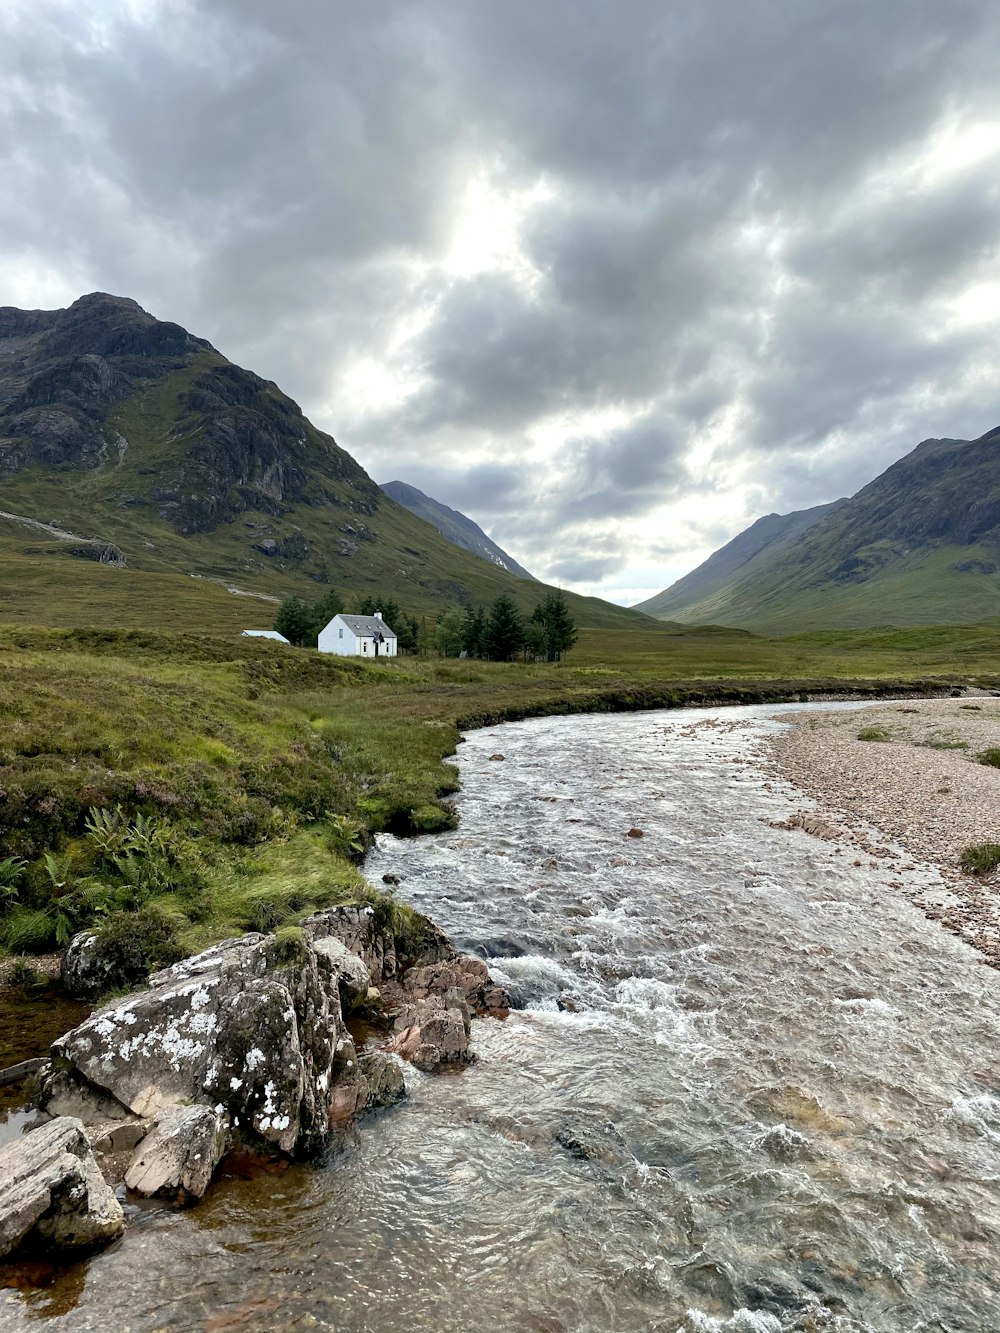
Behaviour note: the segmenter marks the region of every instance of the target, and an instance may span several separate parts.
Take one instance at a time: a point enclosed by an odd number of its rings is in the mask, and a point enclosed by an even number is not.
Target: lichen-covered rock
[[[221,1117],[208,1107],[207,1106],[172,1107],[163,1112],[151,1131],[137,1146],[125,1176],[125,1184],[129,1189],[146,1196],[160,1196],[191,1203],[203,1195],[226,1148],[227,1128]]]
[[[364,961],[335,936],[315,939],[312,946],[318,957],[328,963],[332,976],[340,991],[342,1007],[349,1011],[366,1002],[371,985],[371,975]]]
[[[124,1225],[123,1210],[96,1165],[81,1122],[71,1117],[60,1117],[0,1148],[0,1258],[24,1243],[63,1249],[87,1249],[108,1243],[122,1233]]]
[[[287,1154],[311,1152],[321,1147],[329,1131],[331,1103],[340,1111],[365,1105],[354,1047],[343,1023],[339,979],[328,952],[320,954],[303,939],[289,943],[257,934],[226,942],[150,977],[149,989],[105,1007],[53,1045],[56,1062],[71,1066],[77,1078],[109,1094],[135,1115],[157,1118],[166,1106],[204,1104],[246,1140]]]
[[[234,998],[264,974],[267,960],[263,936],[251,935],[226,943],[151,977],[149,989],[104,1007],[53,1045],[53,1056],[72,1065],[89,1083],[106,1090],[137,1116],[155,1115],[165,1105],[199,1100],[215,1046],[220,1022]]]
[[[82,998],[93,998],[130,981],[119,977],[110,961],[103,956],[98,946],[99,938],[96,931],[88,930],[74,935],[62,959],[60,967],[62,985],[68,994]]]

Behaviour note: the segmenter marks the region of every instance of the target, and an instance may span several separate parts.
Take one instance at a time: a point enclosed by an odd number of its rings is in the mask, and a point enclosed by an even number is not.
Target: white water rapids
[[[766,779],[756,760],[775,706],[538,720],[473,733],[461,748],[460,830],[417,840],[381,839],[366,868],[370,877],[401,876],[400,895],[429,913],[462,947],[485,954],[525,1007],[502,1023],[485,1019],[473,1028],[478,1064],[455,1076],[409,1074],[410,1100],[361,1125],[346,1149],[323,1165],[243,1182],[222,1180],[190,1215],[150,1207],[132,1217],[126,1240],[48,1293],[0,1293],[0,1328],[264,1330],[293,1329],[423,1333],[639,1333],[983,1333],[1000,1328],[1000,976],[888,886],[889,879],[929,882],[932,870],[873,869],[833,843],[769,824],[811,803],[784,783]]]

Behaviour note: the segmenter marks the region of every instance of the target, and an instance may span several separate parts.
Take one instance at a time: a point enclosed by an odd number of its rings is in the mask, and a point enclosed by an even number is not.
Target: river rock
[[[86,1249],[106,1244],[120,1235],[124,1227],[123,1210],[96,1165],[81,1122],[71,1117],[60,1117],[0,1148],[0,1257],[6,1256],[24,1242],[63,1249]]]
[[[204,1194],[227,1146],[227,1130],[222,1118],[207,1106],[170,1107],[162,1114],[151,1131],[139,1144],[125,1174],[125,1184],[129,1189],[146,1196],[160,1196],[191,1203]]]
[[[511,1006],[509,994],[503,987],[493,982],[486,964],[480,959],[468,956],[454,956],[449,960],[412,968],[403,975],[402,988],[417,1001],[436,995],[444,995],[453,990],[459,991],[470,1008],[479,1013],[507,1012]]]
[[[381,926],[372,907],[365,905],[346,905],[313,914],[302,922],[302,928],[308,940],[313,944],[322,939],[336,939],[353,955],[360,959],[369,971],[370,983],[395,976],[398,966],[395,937],[392,928]]]
[[[394,914],[357,904],[314,914],[297,929],[229,940],[151,976],[145,989],[105,1006],[52,1046],[53,1067],[43,1089],[41,1113],[77,1110],[110,1157],[122,1153],[152,1124],[127,1167],[126,1184],[137,1191],[190,1199],[202,1194],[226,1146],[236,1138],[248,1147],[304,1156],[320,1151],[331,1136],[364,1110],[395,1104],[406,1092],[397,1053],[424,1070],[469,1059],[470,1008],[494,1012],[508,1007],[506,992],[494,985],[482,960],[457,956],[443,933],[427,921],[416,930],[408,915],[405,943],[394,934]],[[375,998],[395,1006],[396,1032],[383,1050],[360,1057],[342,1014]]]
[[[470,1013],[461,991],[456,988],[443,997],[433,996],[422,1000],[398,1014],[394,1024],[394,1034],[383,1047],[383,1051],[398,1055],[428,1073],[444,1064],[469,1061],[473,1058],[469,1048]]]
[[[57,1068],[51,1066],[43,1075],[36,1105],[42,1119],[51,1119],[67,1116],[77,1118],[87,1127],[102,1125],[112,1122],[120,1122],[131,1118],[129,1109],[115,1097],[89,1083],[73,1069],[62,1066]]]
[[[390,1106],[396,1104],[405,1098],[406,1092],[403,1072],[398,1060],[390,1054],[379,1051],[372,1051],[359,1058],[359,1068],[367,1087],[367,1108],[373,1109]]]

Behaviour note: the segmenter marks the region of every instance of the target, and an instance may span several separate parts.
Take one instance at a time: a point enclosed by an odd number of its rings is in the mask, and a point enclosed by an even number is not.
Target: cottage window
[[[344,632],[343,628],[339,628],[338,631],[338,637],[342,640],[344,636]]]
[[[367,640],[363,640],[362,643],[362,648],[363,652],[367,653]]]

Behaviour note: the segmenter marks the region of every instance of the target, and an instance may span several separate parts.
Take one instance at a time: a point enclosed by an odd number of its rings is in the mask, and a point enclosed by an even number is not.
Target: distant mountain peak
[[[383,492],[412,513],[430,523],[448,540],[520,578],[535,581],[535,577],[499,546],[472,520],[460,512],[428,496],[412,485],[398,480],[379,484]]]

